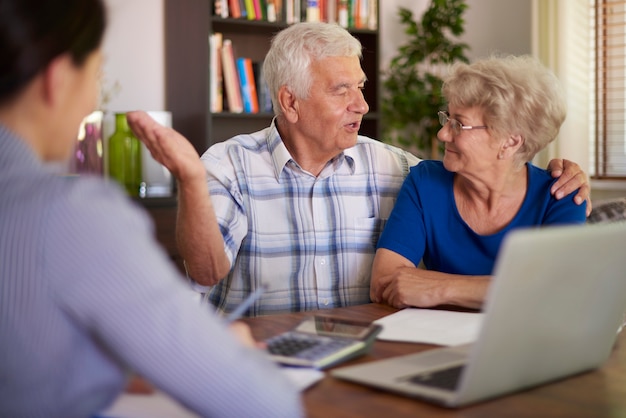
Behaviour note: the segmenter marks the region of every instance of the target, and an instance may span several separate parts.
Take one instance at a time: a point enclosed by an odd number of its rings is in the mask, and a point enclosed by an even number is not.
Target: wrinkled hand
[[[548,167],[553,177],[558,179],[552,187],[551,192],[557,200],[566,196],[576,190],[579,190],[574,199],[575,203],[580,204],[587,200],[586,212],[588,217],[591,212],[592,208],[590,196],[590,185],[587,176],[580,167],[579,165],[574,162],[564,159],[554,159],[549,162]]]
[[[375,282],[373,279],[370,283],[370,300],[375,303],[386,303],[383,299],[383,293],[385,289],[389,283],[392,279],[392,275],[386,275],[378,278]]]
[[[379,288],[375,290],[381,296],[380,299],[391,306],[402,309],[408,307],[432,307],[441,304],[441,292],[444,282],[437,278],[431,276],[430,272],[426,270],[406,267],[396,269],[393,273],[388,276],[381,278]]]
[[[205,169],[194,147],[184,136],[172,129],[161,125],[152,119],[146,112],[140,111],[127,112],[127,119],[130,127],[136,136],[144,143],[154,159],[167,168],[178,181],[184,181],[188,179],[197,179],[205,176]]]

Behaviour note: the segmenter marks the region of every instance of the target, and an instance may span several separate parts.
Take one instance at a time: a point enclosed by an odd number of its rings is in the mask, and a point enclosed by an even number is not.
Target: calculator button
[[[315,340],[291,338],[283,338],[273,341],[268,341],[268,350],[271,354],[276,355],[289,356],[293,356],[303,351],[320,344],[320,342]]]

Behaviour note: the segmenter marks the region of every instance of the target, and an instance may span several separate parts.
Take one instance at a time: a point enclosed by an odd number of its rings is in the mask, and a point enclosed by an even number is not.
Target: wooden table
[[[473,405],[457,410],[446,409],[419,401],[336,379],[327,374],[324,379],[303,393],[303,398],[308,417],[332,418],[339,417],[394,417],[478,417],[482,418],[501,417],[626,417],[626,329],[619,337],[615,348],[606,364],[599,370],[582,374],[522,392]],[[310,312],[302,312],[245,319],[257,340],[262,340],[291,328]],[[343,364],[338,367],[431,349],[434,345],[377,341],[369,354]],[[324,314],[364,321],[372,321],[392,313],[397,310],[385,305],[370,304],[358,306],[319,311]]]

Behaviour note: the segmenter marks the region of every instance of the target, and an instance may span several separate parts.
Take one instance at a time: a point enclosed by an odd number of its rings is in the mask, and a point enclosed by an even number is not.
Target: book
[[[305,0],[294,0],[294,6],[293,17],[294,23],[301,22],[302,20],[302,1],[307,1]]]
[[[278,20],[277,19],[276,0],[267,0],[266,10],[267,20],[269,22],[275,22]]]
[[[365,16],[363,14],[363,6],[366,2],[366,0],[352,0],[353,7],[352,12],[352,23],[350,27],[358,28],[362,28],[362,21]]]
[[[359,0],[359,28],[366,28],[369,22],[370,5],[371,1],[372,0]]]
[[[239,0],[228,0],[230,17],[235,18],[240,18],[242,17],[240,5]]]
[[[338,1],[338,5],[337,16],[338,22],[342,27],[347,28],[349,25],[349,1],[347,0],[340,0]]]
[[[214,15],[219,17],[226,18],[229,16],[229,9],[228,0],[215,0],[214,3]]]
[[[368,29],[373,30],[377,30],[378,26],[378,0],[369,0],[369,8],[367,25]]]
[[[269,86],[265,80],[263,73],[263,62],[253,62],[252,65],[256,84],[259,106],[259,112],[268,113],[273,113],[273,109],[271,99],[271,94],[269,90]]]
[[[222,45],[222,65],[225,91],[226,93],[226,102],[228,106],[228,111],[234,113],[239,113],[243,112],[243,104],[234,55],[232,43],[231,39],[224,39]]]
[[[328,23],[336,23],[337,21],[337,0],[328,0],[326,5],[325,12],[325,18]]]
[[[209,52],[210,56],[209,79],[210,107],[210,111],[214,113],[218,113],[223,111],[223,84],[221,54],[223,34],[218,32],[217,32],[209,35]]]
[[[240,85],[240,87],[243,105],[243,111],[246,113],[258,113],[259,109],[258,98],[252,62],[250,58],[237,58],[236,62]]]
[[[317,0],[307,0],[306,13],[306,21],[309,22],[319,22],[320,20],[320,8],[319,1]]]
[[[245,0],[245,8],[248,21],[249,20],[254,20],[258,19],[256,17],[254,4],[254,0]]]
[[[355,26],[359,8],[359,3],[358,5],[359,0],[349,0],[348,3],[348,28],[354,28]]]
[[[284,0],[269,0],[274,4],[274,8],[276,16],[276,21],[281,22],[285,21],[285,9]],[[268,11],[269,13],[269,8]]]
[[[268,8],[268,0],[258,0],[260,5],[260,9],[261,17],[260,19],[264,21],[268,21],[268,14],[267,16]]]
[[[294,0],[284,0],[285,2],[285,21],[287,24],[291,24],[295,23],[294,16]]]
[[[261,4],[261,0],[252,0],[255,16],[256,20],[264,20],[263,17],[263,13]]]

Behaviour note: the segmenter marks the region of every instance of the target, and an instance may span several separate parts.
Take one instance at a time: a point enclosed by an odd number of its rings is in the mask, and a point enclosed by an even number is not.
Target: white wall
[[[532,41],[531,32],[531,0],[467,0],[468,7],[464,15],[466,21],[464,34],[460,39],[469,45],[470,49],[467,54],[470,59],[487,56],[492,53],[521,54],[531,54]],[[402,7],[412,10],[415,17],[419,18],[429,4],[429,0],[385,0],[380,2],[381,56],[381,68],[386,68],[390,59],[396,55],[398,46],[402,44],[405,38],[404,27],[400,23],[398,15],[398,8]]]
[[[135,109],[154,110],[165,110],[165,97],[163,0],[106,0],[109,10],[109,25],[104,44],[106,59],[104,71],[105,81],[104,89],[110,89],[117,80],[121,88],[106,107],[108,111],[123,111]],[[468,8],[465,14],[466,20],[466,32],[462,38],[471,48],[467,55],[471,58],[483,56],[495,51],[505,53],[522,54],[531,52],[531,0],[467,0]],[[385,68],[389,60],[396,54],[397,48],[404,38],[403,27],[399,25],[397,10],[401,6],[413,10],[416,17],[422,15],[430,0],[380,0],[381,66]]]
[[[104,108],[109,111],[125,111],[137,109],[164,111],[165,99],[164,33],[163,10],[163,0],[104,0],[107,5],[109,22],[103,45],[105,60],[103,72],[103,89],[112,92],[112,99]],[[120,89],[115,93],[114,84],[119,83]]]

